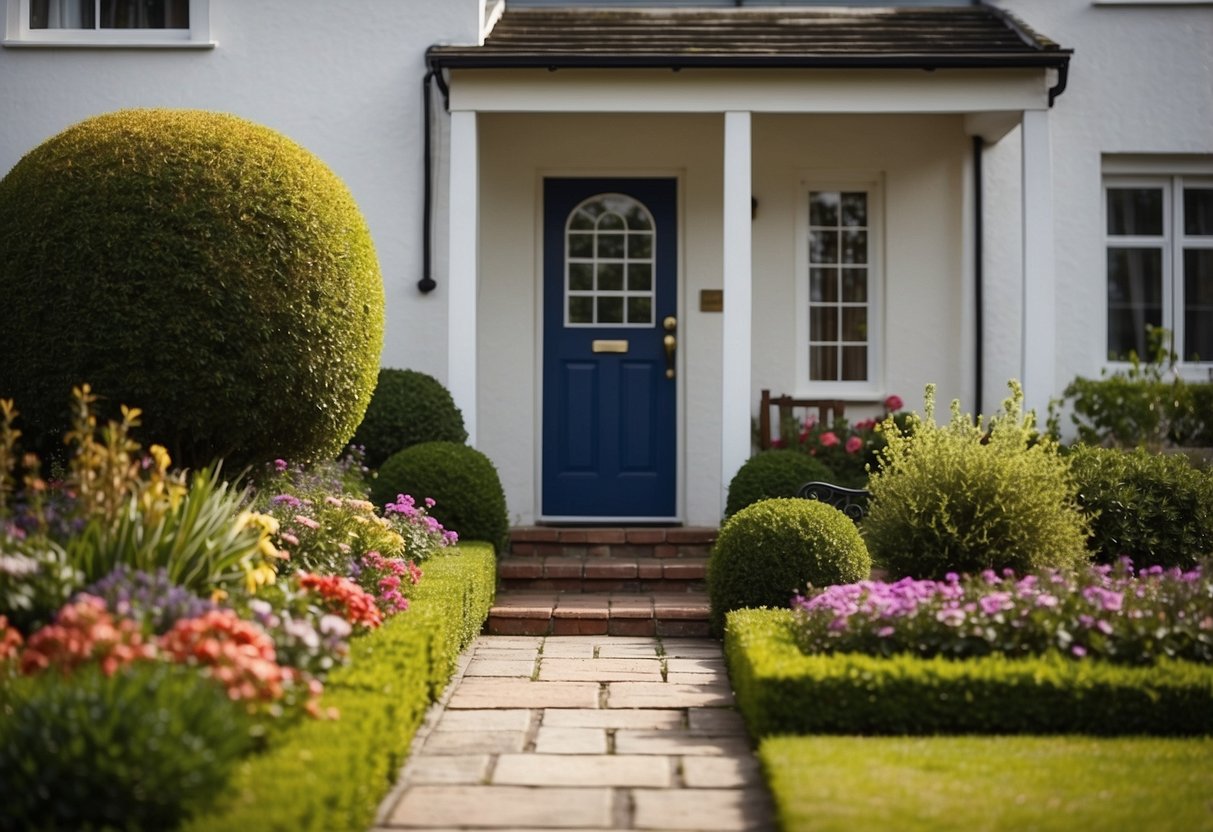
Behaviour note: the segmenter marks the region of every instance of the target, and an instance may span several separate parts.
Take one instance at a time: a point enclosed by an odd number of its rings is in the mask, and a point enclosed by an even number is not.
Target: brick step
[[[498,565],[499,586],[504,589],[556,590],[566,592],[641,592],[678,593],[705,589],[707,557],[680,557],[676,558],[519,556],[503,558]]]
[[[594,635],[700,637],[707,636],[709,606],[706,594],[701,592],[673,593],[571,593],[511,590],[502,590],[498,595],[484,628],[485,633],[491,635]]]
[[[701,558],[707,556],[719,530],[714,527],[567,527],[529,526],[513,528],[510,533],[510,555],[521,557],[603,557],[626,558]]]

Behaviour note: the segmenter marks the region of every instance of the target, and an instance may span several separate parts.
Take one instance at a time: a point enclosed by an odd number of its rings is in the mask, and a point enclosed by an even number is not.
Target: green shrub
[[[191,832],[260,829],[362,832],[372,826],[376,810],[398,772],[428,706],[444,689],[461,651],[477,636],[492,604],[496,578],[494,553],[490,547],[460,544],[451,555],[426,561],[424,578],[413,593],[409,611],[389,619],[383,627],[351,642],[351,663],[334,671],[326,681],[323,705],[339,709],[340,720],[307,720],[288,730],[279,744],[240,767],[229,790],[215,797],[211,813],[199,817],[187,827]]]
[[[1149,667],[1133,667],[1067,659],[1056,654],[1039,658],[1012,659],[996,656],[959,660],[902,655],[878,657],[857,654],[805,655],[796,646],[791,610],[743,610],[728,614],[724,647],[737,702],[754,737],[782,734],[937,734],[1077,733],[1101,735],[1153,734],[1176,735],[1213,734],[1213,666],[1164,659]]]
[[[707,575],[711,625],[716,634],[722,631],[726,612],[744,607],[786,606],[795,592],[807,583],[817,587],[862,580],[869,576],[872,561],[854,523],[838,509],[824,503],[800,498],[783,498],[762,501],[742,510],[725,523],[711,552]]]
[[[834,474],[826,465],[813,457],[796,450],[785,449],[761,452],[747,460],[734,476],[729,485],[725,516],[730,517],[748,506],[765,499],[795,497],[799,488],[806,483],[814,481],[835,482]]]
[[[0,183],[0,331],[5,333],[5,358],[0,364],[0,396],[15,398],[23,410],[26,440],[52,449],[68,420],[65,392],[87,380],[112,400],[142,407],[146,438],[167,445],[177,462],[196,467],[222,455],[237,467],[281,457],[300,462],[337,454],[355,430],[373,391],[382,342],[384,289],[368,228],[345,185],[311,153],[272,130],[229,115],[182,110],[127,110],[89,119],[48,140],[25,156]]]
[[[873,499],[863,525],[864,536],[876,562],[894,575],[939,578],[952,571],[974,573],[989,568],[1010,568],[1021,573],[1041,568],[1072,566],[1086,561],[1087,522],[1077,506],[1077,491],[1066,462],[1051,439],[1034,434],[1034,414],[1023,415],[1023,394],[1017,382],[1009,383],[1013,393],[990,423],[988,432],[962,413],[954,400],[950,422],[942,427],[934,423],[934,387],[926,388],[926,420],[911,416],[906,434],[890,429],[881,470],[874,473],[868,486]]]
[[[416,444],[433,441],[466,442],[467,436],[462,416],[446,388],[433,377],[417,371],[385,368],[380,370],[377,384],[364,418],[351,440],[365,449],[366,464],[373,468],[379,468],[386,459],[399,451]]]
[[[170,830],[211,802],[225,784],[236,761],[250,747],[250,726],[241,706],[230,701],[220,686],[191,669],[159,663],[130,666],[107,678],[96,666],[77,671],[70,678],[54,672],[16,681],[4,697],[6,713],[0,721],[0,782],[5,783],[5,799],[0,807],[0,828],[31,830],[79,829]]]
[[[1213,473],[1196,469],[1184,456],[1175,454],[1152,454],[1142,449],[1131,452],[1114,449],[1078,447],[1068,457],[1078,485],[1080,506],[1091,519],[1091,535],[1087,544],[1098,560],[1109,562],[1127,554],[1137,566],[1154,565],[1192,567],[1201,556],[1213,553]]]
[[[446,529],[455,531],[461,540],[478,540],[490,542],[500,551],[504,551],[508,542],[508,518],[504,493],[496,469],[487,456],[473,448],[452,442],[428,442],[412,446],[393,455],[381,467],[371,489],[372,499],[379,505],[394,501],[399,494],[410,494],[419,501],[431,497],[436,503],[429,511]]]

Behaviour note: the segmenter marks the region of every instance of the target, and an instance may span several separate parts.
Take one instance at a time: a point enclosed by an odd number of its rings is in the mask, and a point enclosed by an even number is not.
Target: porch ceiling
[[[428,52],[432,66],[452,69],[559,68],[876,68],[901,69],[970,68],[1063,68],[1072,54],[1003,11],[987,6],[865,9],[837,8],[636,9],[632,8],[508,8],[482,46],[434,46]]]

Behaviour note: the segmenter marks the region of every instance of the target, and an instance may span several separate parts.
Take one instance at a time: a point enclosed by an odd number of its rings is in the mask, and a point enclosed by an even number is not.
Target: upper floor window
[[[1171,347],[1182,364],[1213,364],[1213,179],[1190,176],[1107,177],[1105,181],[1105,241],[1107,264],[1107,358],[1111,361],[1127,360],[1131,352],[1143,358],[1148,356],[1147,326],[1161,327],[1173,333]]]
[[[209,0],[8,0],[5,46],[40,45],[69,46],[212,46],[209,37]]]

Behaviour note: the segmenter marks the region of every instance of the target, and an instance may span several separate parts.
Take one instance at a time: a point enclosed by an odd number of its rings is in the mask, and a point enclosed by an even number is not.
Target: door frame
[[[686,257],[685,222],[685,168],[536,168],[533,186],[534,219],[533,260],[534,264],[533,289],[535,319],[534,364],[535,391],[534,476],[534,499],[536,522],[543,524],[594,525],[682,525],[685,516],[686,424],[686,392],[684,382],[688,351],[686,319],[687,310],[685,268]],[[545,224],[544,181],[548,178],[574,178],[589,179],[612,178],[661,178],[675,180],[675,223],[677,262],[674,275],[679,345],[676,357],[675,422],[676,447],[674,473],[675,485],[675,514],[669,517],[557,516],[543,514],[544,382],[545,356],[544,352]]]

